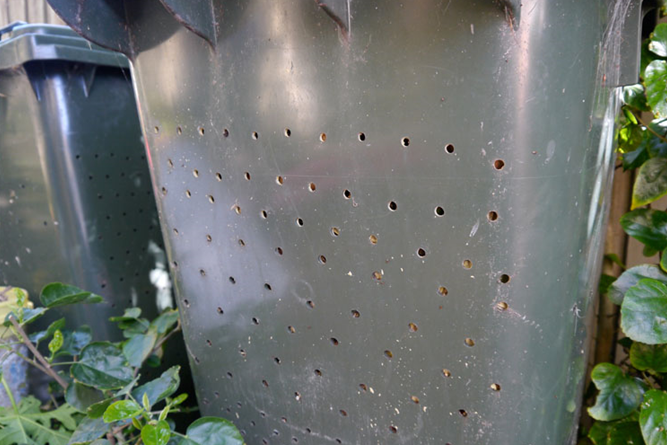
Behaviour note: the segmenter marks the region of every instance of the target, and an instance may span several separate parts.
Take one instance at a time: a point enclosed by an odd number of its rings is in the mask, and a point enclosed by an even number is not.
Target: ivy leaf
[[[114,345],[108,342],[95,342],[89,344],[82,350],[80,358],[76,364],[72,365],[70,370],[73,377],[80,382],[88,386],[92,386],[102,390],[115,389],[121,388],[133,380],[133,371],[127,364],[126,360],[121,350]]]
[[[121,316],[110,317],[109,320],[113,322],[129,321],[139,319],[141,315],[142,310],[138,307],[134,307],[130,308],[126,308],[123,315]]]
[[[110,423],[122,420],[131,419],[139,415],[143,412],[143,408],[135,402],[131,400],[122,400],[113,403],[107,408],[103,415],[103,419],[105,423]]]
[[[621,327],[626,335],[633,340],[647,344],[667,343],[667,285],[657,280],[644,278],[626,292],[621,308]]]
[[[634,169],[638,168],[643,164],[650,158],[649,153],[646,147],[642,145],[631,151],[624,152],[622,155],[623,170],[625,171]]]
[[[62,330],[65,326],[65,317],[55,321],[50,324],[46,330],[34,333],[29,336],[30,341],[34,343],[39,344],[43,340],[50,338],[56,330]]]
[[[56,357],[64,355],[77,356],[81,354],[82,349],[92,341],[92,333],[90,327],[84,325],[73,331],[63,330],[63,344],[59,351],[56,353]]]
[[[667,159],[663,158],[652,158],[644,163],[640,168],[637,174],[633,188],[632,204],[631,208],[634,209],[647,205],[667,194]]]
[[[649,390],[645,395],[640,414],[639,422],[644,439],[647,445],[662,445],[667,444],[667,419],[665,415],[667,412],[667,393],[659,390]]]
[[[130,365],[134,367],[140,367],[143,362],[150,354],[157,340],[157,335],[154,329],[150,329],[146,334],[137,334],[123,344],[122,350]]]
[[[667,372],[667,344],[655,345],[648,345],[638,342],[632,344],[630,351],[630,359],[632,366],[641,371],[649,370],[650,369],[660,373]]]
[[[63,340],[63,335],[60,330],[56,330],[53,334],[53,339],[48,343],[48,348],[51,353],[51,356],[48,361],[52,361],[58,351],[62,348],[64,339]]]
[[[142,400],[145,394],[147,396],[151,404],[154,405],[175,393],[180,385],[180,375],[179,377],[180,366],[174,366],[162,373],[160,377],[138,387],[132,391],[132,397],[136,400]]]
[[[639,417],[639,413],[635,411],[628,416],[616,421],[608,422],[599,421],[595,422],[589,431],[588,436],[595,445],[643,445],[644,443],[638,421]]]
[[[98,303],[103,301],[102,297],[91,292],[85,291],[77,287],[60,283],[50,283],[43,288],[40,296],[40,300],[45,307],[50,308],[78,303]]]
[[[656,26],[650,37],[649,50],[655,54],[661,57],[667,57],[667,24],[661,23]]]
[[[101,418],[93,419],[86,417],[81,422],[72,436],[68,445],[78,445],[87,444],[99,438],[108,431],[109,427]]]
[[[644,86],[640,84],[631,85],[623,87],[623,102],[628,106],[640,111],[650,111],[646,99],[645,93]]]
[[[163,334],[170,330],[173,325],[177,323],[179,316],[178,310],[167,310],[158,316],[151,324],[151,326],[154,326],[158,334]]]
[[[164,420],[160,420],[155,424],[147,423],[141,430],[141,438],[146,445],[165,445],[168,443],[171,433],[168,423]]]
[[[105,399],[104,394],[100,391],[91,387],[80,384],[76,382],[71,382],[67,388],[65,394],[65,399],[67,403],[84,414],[90,406]]]
[[[591,375],[593,382],[600,392],[597,397],[595,405],[588,409],[589,414],[596,420],[608,421],[620,419],[628,415],[640,405],[644,391],[644,389],[638,380],[627,376],[623,372],[619,367],[609,363],[601,363],[594,367]]]
[[[213,417],[202,417],[194,422],[187,428],[186,435],[187,438],[182,440],[180,445],[244,445],[244,441],[242,436],[236,427],[229,421],[221,418]]]
[[[42,445],[67,445],[73,430],[76,428],[76,420],[72,417],[76,410],[65,403],[55,410],[43,412],[40,409],[40,401],[30,395],[22,399],[18,405],[8,408],[0,407],[0,444],[5,445],[21,444]],[[61,426],[57,427],[54,422],[58,422]]]
[[[110,398],[94,403],[87,408],[86,412],[88,417],[92,419],[96,419],[101,418],[106,410],[109,406],[114,400],[114,398]]]
[[[659,251],[664,250],[667,246],[667,213],[663,211],[648,209],[638,209],[622,215],[620,223],[626,233],[646,245]]]
[[[35,309],[27,308],[22,308],[23,313],[23,317],[19,323],[21,326],[29,324],[33,322],[39,318],[47,312],[47,308],[40,307]],[[4,322],[4,326],[8,326],[11,325],[10,317],[12,317],[19,321],[19,318],[16,313],[12,311],[5,318]]]
[[[648,103],[651,107],[656,117],[667,117],[667,89],[665,85],[667,82],[667,63],[663,60],[653,60],[646,68],[644,72],[644,82],[646,90],[646,94]]]
[[[628,289],[637,284],[640,279],[645,278],[653,278],[667,284],[667,274],[663,273],[659,268],[653,265],[645,264],[630,268],[622,273],[619,278],[614,281],[608,291],[608,297],[613,303],[620,305]]]

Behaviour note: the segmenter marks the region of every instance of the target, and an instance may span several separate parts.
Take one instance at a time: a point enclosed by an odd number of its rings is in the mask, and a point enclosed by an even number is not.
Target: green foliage
[[[589,413],[595,420],[610,421],[620,419],[632,413],[641,403],[644,389],[640,381],[628,376],[617,366],[607,363],[601,363],[594,368],[591,375],[593,382],[600,392],[593,407],[589,408]]]
[[[621,308],[621,327],[626,335],[633,340],[652,345],[656,344],[667,343],[667,285],[657,280],[649,278],[643,278],[626,292]]]
[[[0,445],[26,444],[31,445],[109,445],[113,442],[131,445],[186,445],[201,444],[242,445],[244,440],[232,423],[220,418],[206,417],[193,422],[184,435],[173,430],[174,423],[168,416],[191,410],[182,406],[188,395],[183,393],[172,399],[180,386],[179,367],[175,366],[165,371],[157,378],[141,382],[140,370],[145,366],[158,363],[165,343],[172,335],[180,331],[178,311],[168,310],[152,321],[142,317],[140,308],[128,308],[122,316],[111,318],[122,331],[124,340],[120,342],[91,342],[93,336],[90,328],[86,326],[67,329],[65,319],[54,321],[46,330],[35,333],[28,337],[23,327],[52,308],[65,305],[95,303],[101,301],[101,297],[78,288],[60,283],[46,285],[40,297],[43,307],[34,309],[30,308],[25,295],[18,295],[17,302],[4,323],[16,337],[34,345],[35,357],[21,357],[51,377],[59,387],[52,395],[54,401],[43,408],[35,397],[27,397],[15,404],[8,386],[0,374],[0,379],[13,404],[11,408],[0,408]],[[40,344],[49,352],[48,358],[37,350]],[[59,361],[59,357],[66,357],[66,361]]]

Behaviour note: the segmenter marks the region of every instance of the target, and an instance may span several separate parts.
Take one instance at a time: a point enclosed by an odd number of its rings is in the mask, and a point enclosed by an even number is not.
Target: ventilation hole
[[[263,209],[260,213],[260,216],[264,219],[266,219],[268,216],[267,212],[264,210]]]
[[[205,130],[204,127],[199,127],[198,130],[200,134],[200,135],[204,135],[205,134]]]
[[[264,386],[268,388],[269,386],[268,382],[266,380],[262,380],[263,387]]]
[[[471,338],[466,338],[465,340],[465,344],[470,347],[476,346],[475,345],[475,343],[473,339]]]
[[[324,264],[326,264],[327,260],[325,256],[324,255],[320,255],[318,258],[319,263]]]
[[[501,389],[500,385],[496,383],[494,383],[490,385],[490,388],[494,391],[500,391]]]
[[[373,278],[378,281],[382,279],[382,274],[380,272],[376,271],[374,271],[372,275]]]
[[[362,391],[366,392],[368,389],[367,385],[363,383],[361,383],[360,385],[359,383],[359,387]]]
[[[306,304],[312,309],[313,307],[314,309],[314,302],[312,300],[308,300]]]
[[[212,346],[212,342],[208,339],[207,338],[206,342],[209,347]]]
[[[283,423],[287,423],[287,418],[283,416],[282,418],[281,416],[281,420]]]
[[[191,192],[188,190],[186,190],[186,195],[189,199],[191,196]]]
[[[314,372],[317,376],[322,376],[322,374],[321,370],[317,369],[315,369]]]
[[[455,149],[453,144],[447,144],[445,147],[445,151],[450,154],[454,153],[454,151]]]
[[[419,248],[417,252],[417,255],[422,258],[426,256],[426,252],[423,248]]]
[[[190,307],[190,303],[189,300],[185,299],[184,298],[183,303],[185,307]]]
[[[337,444],[342,444],[342,440],[337,438],[335,440]]]
[[[212,239],[211,235],[207,234],[206,237],[207,242],[211,242],[212,240]]]
[[[435,208],[435,212],[436,216],[440,217],[444,216],[445,212],[443,207],[439,206]]]
[[[283,176],[277,176],[276,179],[277,184],[282,185],[284,184],[284,180]]]
[[[230,283],[232,284],[236,284],[236,279],[234,277],[230,276],[229,279]]]
[[[494,165],[493,163],[495,169],[500,170],[504,168],[505,164],[504,160],[498,159],[494,161]]]
[[[308,187],[310,192],[314,192],[316,189],[316,184],[311,182]]]
[[[414,323],[410,322],[408,326],[409,326],[409,331],[412,332],[416,332],[418,330],[418,326]]]
[[[264,286],[265,289],[271,291],[272,289],[271,285],[269,283],[265,283]]]
[[[224,312],[222,308],[221,307],[217,307],[217,310],[218,314],[224,314]]]
[[[389,350],[385,350],[384,352],[384,356],[389,359],[393,358],[393,353]]]
[[[501,311],[504,311],[508,309],[508,304],[505,302],[500,302],[496,304],[495,308]]]
[[[208,199],[210,203],[214,203],[215,202],[215,198],[211,195],[208,195]]]
[[[296,401],[300,401],[301,399],[301,394],[299,392],[295,392],[294,394]]]
[[[330,230],[331,235],[337,237],[340,235],[340,231],[339,228],[335,227],[332,227]]]
[[[217,172],[216,172],[215,176],[217,180],[218,181],[222,181],[222,177],[221,173]]]
[[[228,378],[232,379],[233,378],[233,374],[231,372],[227,372],[227,374]],[[217,399],[218,396],[217,391],[216,394],[214,394]]]
[[[260,135],[256,132],[254,132],[252,133],[252,137],[254,140],[258,140],[259,136]]]
[[[279,357],[274,357],[274,362],[277,364],[281,364],[281,361]]]
[[[451,377],[451,372],[447,369],[442,369],[442,373],[444,377],[448,378]]]
[[[462,264],[465,269],[471,269],[473,264],[471,260],[465,259]]]
[[[448,291],[446,287],[442,286],[441,285],[438,289],[438,294],[440,294],[442,296],[446,296],[448,293]]]
[[[401,143],[403,147],[408,147],[410,144],[410,139],[407,137],[405,137],[401,139]]]
[[[398,432],[398,428],[396,426],[392,425],[389,428],[392,433],[396,434]]]
[[[154,131],[157,135],[159,132],[159,127],[157,126],[154,127]]]
[[[491,221],[496,221],[498,218],[498,213],[495,211],[490,211],[487,215],[488,220]]]
[[[291,135],[291,130],[288,128],[287,127],[284,131],[284,135],[289,138]]]
[[[297,226],[301,227],[305,224],[304,223],[303,219],[299,218],[297,218],[296,221]]]
[[[338,346],[339,344],[339,343],[338,339],[337,339],[333,337],[329,339],[331,340],[330,341],[333,346]]]
[[[193,176],[196,178],[200,177],[199,176],[199,171],[196,169],[194,169],[193,172]]]
[[[169,158],[168,160],[168,164],[170,167],[174,167],[173,161]]]
[[[319,138],[321,142],[325,142],[327,138],[327,137],[326,133],[321,133],[319,137]]]
[[[391,211],[395,211],[397,210],[397,206],[396,202],[392,201],[388,203],[388,207]]]
[[[250,180],[251,178],[251,176],[249,172],[244,172],[244,177],[246,180]]]
[[[459,412],[462,417],[467,417],[468,415],[468,414],[464,409],[460,409]]]
[[[353,310],[352,309],[351,314],[354,318],[359,318],[360,316],[360,312],[357,310]]]
[[[505,284],[510,282],[510,276],[506,274],[502,274],[499,279],[501,283]]]
[[[419,398],[413,395],[412,397],[411,395],[411,400],[413,403],[418,404],[420,403]]]
[[[358,140],[362,142],[366,140],[366,136],[365,133],[361,132],[359,133],[358,134]]]
[[[162,187],[161,190],[163,195],[166,195],[167,193],[167,189],[164,187]]]
[[[240,215],[241,213],[241,209],[239,205],[236,204],[232,206],[232,209],[236,214]]]
[[[344,417],[347,417],[348,415],[346,411],[344,410],[339,410],[340,415]]]
[[[200,269],[200,274],[201,276],[205,276],[206,274],[205,270],[204,269]]]
[[[377,236],[372,234],[372,235],[369,236],[369,241],[372,245],[376,245],[378,241],[378,240]]]
[[[255,317],[253,317],[252,320],[253,324],[258,325],[259,325],[259,319]]]
[[[290,325],[290,326],[287,327],[288,332],[289,332],[293,334],[296,332],[296,331],[294,327]]]
[[[238,243],[241,247],[245,247],[245,243],[244,240],[240,239],[239,238]]]
[[[174,234],[178,235],[179,233],[178,229],[177,228],[173,228],[173,230]]]
[[[274,249],[275,253],[281,256],[283,255],[283,249],[280,247],[278,247]]]
[[[345,198],[346,199],[350,199],[351,197],[351,192],[349,190],[345,189],[343,193],[343,194]]]
[[[294,437],[292,437],[292,442],[294,443],[298,443],[298,438]]]
[[[177,134],[180,135],[182,134],[182,129],[179,125],[177,128]]]
[[[223,135],[224,137],[228,137],[229,135],[230,134],[228,129],[226,128],[224,128],[223,131]]]

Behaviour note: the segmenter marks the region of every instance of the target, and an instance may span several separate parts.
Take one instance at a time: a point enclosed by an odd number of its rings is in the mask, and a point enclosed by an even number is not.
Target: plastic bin
[[[587,354],[612,168],[616,85],[636,81],[640,1],[575,0],[329,1],[260,0],[228,1],[133,0],[124,2],[49,0],[57,13],[79,32],[98,43],[125,52],[131,59],[160,215],[184,321],[185,334],[203,414],[232,417],[251,444],[347,444],[558,445],[574,442]]]

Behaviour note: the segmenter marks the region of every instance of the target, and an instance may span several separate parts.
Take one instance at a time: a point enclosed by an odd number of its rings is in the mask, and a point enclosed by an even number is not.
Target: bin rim
[[[129,61],[124,55],[103,48],[84,39],[67,26],[40,24],[29,24],[17,23],[0,30],[0,71],[18,67],[32,61],[62,61],[83,63],[122,68],[129,68]]]

